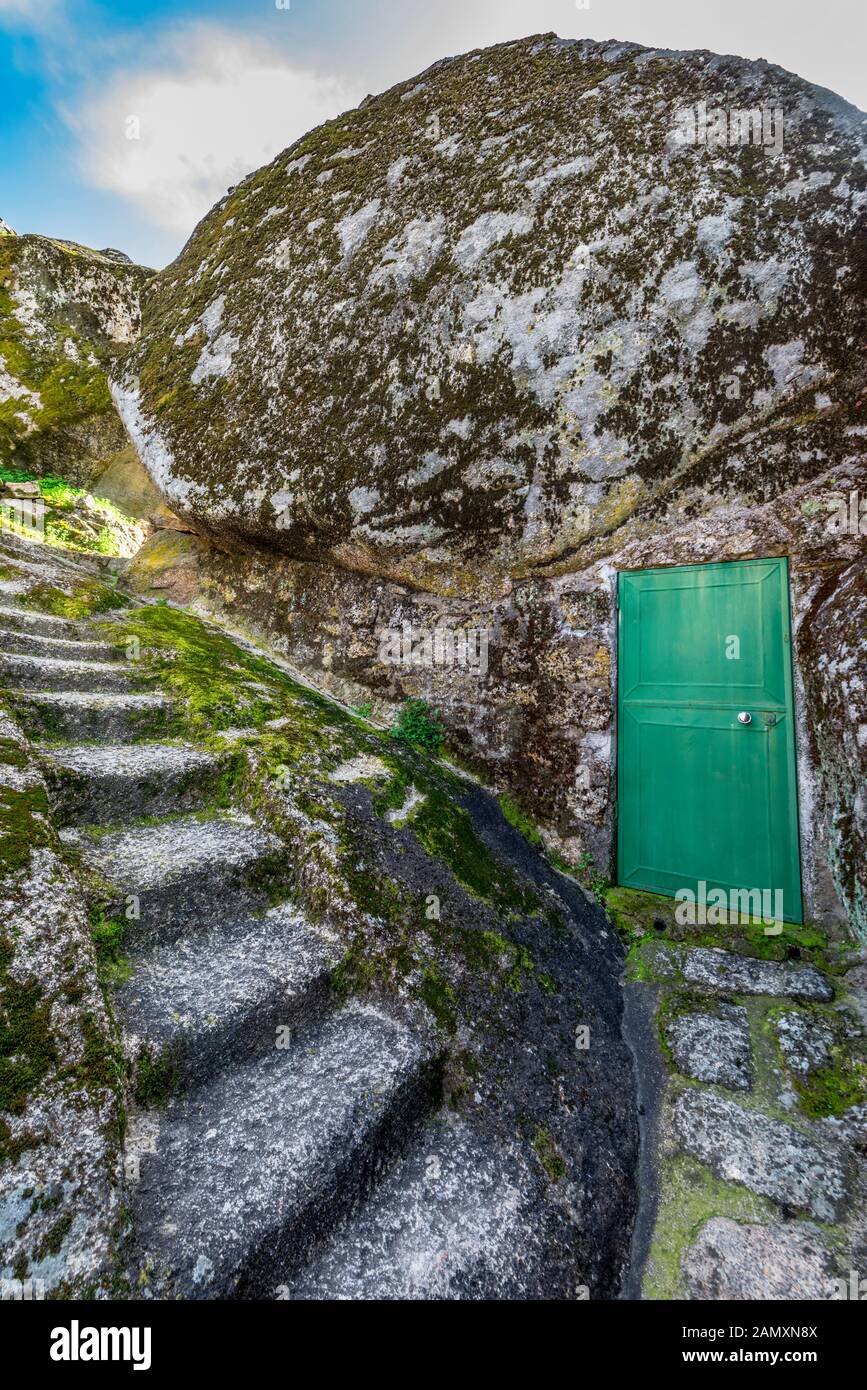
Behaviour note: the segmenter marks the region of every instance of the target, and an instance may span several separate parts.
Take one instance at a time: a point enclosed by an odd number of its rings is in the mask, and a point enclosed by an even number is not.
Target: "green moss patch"
[[[468,812],[432,787],[427,790],[424,801],[411,822],[413,831],[421,843],[430,854],[445,861],[459,881],[471,892],[493,903],[505,911],[531,912],[538,907],[538,897],[521,884],[510,870],[493,856],[480,840]]]
[[[122,954],[122,945],[127,925],[124,921],[105,916],[100,907],[92,907],[90,916],[91,934],[95,951],[98,977],[103,988],[114,988],[124,983],[131,977],[132,969],[129,960]]]
[[[82,620],[126,606],[129,599],[113,588],[95,579],[86,579],[78,582],[70,592],[44,583],[32,586],[19,600],[23,607],[73,621]]]
[[[767,1047],[775,1065],[787,1074],[798,1096],[800,1108],[809,1119],[817,1120],[841,1115],[850,1107],[867,1103],[867,1050],[857,1025],[853,1026],[846,1013],[818,1004],[806,1005],[796,1009],[792,1003],[773,1005],[768,1009],[763,1029]],[[776,1036],[776,1025],[782,1015],[796,1012],[808,1020],[814,1020],[831,1039],[828,1062],[805,1073],[790,1066]]]
[[[25,1110],[28,1098],[59,1062],[51,1027],[51,1004],[38,980],[20,981],[9,972],[14,958],[14,946],[10,937],[0,937],[0,1110],[17,1114]]]
[[[502,794],[499,799],[501,809],[507,821],[523,834],[530,844],[538,848],[542,847],[542,837],[534,822],[526,815],[514,799],[507,794]]]
[[[154,1053],[144,1048],[137,1056],[135,1068],[135,1100],[142,1106],[161,1109],[165,1107],[177,1088],[179,1077],[177,1066],[169,1055]]]
[[[778,961],[792,958],[801,959],[831,973],[837,973],[842,968],[828,955],[828,935],[811,924],[776,923],[770,935],[761,919],[729,913],[729,920],[715,925],[699,926],[680,925],[675,918],[676,900],[667,896],[613,886],[605,889],[604,900],[607,912],[621,939],[630,947],[651,938],[666,940],[692,947],[715,947],[758,959]]]
[[[44,785],[37,783],[20,791],[0,784],[0,877],[14,874],[27,866],[33,849],[54,844],[54,834],[49,821],[49,807]]]
[[[538,1126],[533,1137],[532,1145],[535,1153],[547,1176],[551,1182],[558,1182],[566,1173],[566,1164],[550,1132],[544,1126]]]
[[[665,1163],[661,1177],[658,1214],[644,1276],[642,1294],[645,1299],[681,1299],[686,1297],[682,1266],[683,1259],[705,1222],[715,1216],[727,1217],[740,1222],[769,1223],[777,1215],[773,1204],[739,1185],[717,1179],[706,1166],[689,1156],[680,1155]]]

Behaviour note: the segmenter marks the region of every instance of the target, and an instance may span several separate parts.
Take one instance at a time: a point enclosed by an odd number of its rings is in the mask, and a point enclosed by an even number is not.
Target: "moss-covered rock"
[[[139,291],[151,273],[119,256],[40,236],[7,234],[0,238],[0,467],[16,467],[37,475],[52,473],[86,484],[104,461],[125,444],[124,433],[111,401],[106,376],[108,362],[137,335],[139,319]]]

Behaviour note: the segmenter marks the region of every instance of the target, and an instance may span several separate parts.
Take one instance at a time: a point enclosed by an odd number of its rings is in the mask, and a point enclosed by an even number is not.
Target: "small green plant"
[[[126,982],[132,974],[132,969],[121,948],[126,927],[126,923],[106,917],[99,908],[94,908],[91,913],[91,934],[95,949],[98,978],[103,987],[116,987]]]
[[[397,721],[390,730],[390,737],[418,746],[435,755],[440,751],[446,735],[438,712],[430,707],[426,701],[416,698],[411,698],[406,700],[401,708]]]
[[[373,711],[373,705],[369,702],[365,702],[352,708],[353,712],[360,717],[367,719],[371,718]]]
[[[608,885],[607,880],[601,875],[596,867],[593,857],[589,851],[583,851],[575,863],[574,870],[575,877],[599,899],[602,900]]]

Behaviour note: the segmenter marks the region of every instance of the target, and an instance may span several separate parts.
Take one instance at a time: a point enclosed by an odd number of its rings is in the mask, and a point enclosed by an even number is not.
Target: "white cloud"
[[[115,73],[101,90],[65,114],[77,135],[80,172],[89,184],[118,195],[135,205],[149,223],[186,235],[228,187],[268,161],[307,130],[357,104],[364,94],[364,86],[337,74],[320,73],[296,63],[262,41],[239,39],[239,34],[206,25],[173,33],[168,50],[157,53],[149,66]]]
[[[63,12],[65,0],[0,0],[0,25],[17,30],[29,30],[41,35],[55,27],[64,20]]]

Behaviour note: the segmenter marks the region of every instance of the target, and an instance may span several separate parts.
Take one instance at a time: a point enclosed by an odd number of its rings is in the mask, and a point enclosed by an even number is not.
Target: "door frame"
[[[622,662],[621,657],[622,623],[621,578],[630,574],[663,573],[672,570],[695,570],[727,564],[746,564],[773,561],[782,563],[785,599],[782,609],[784,623],[783,642],[788,648],[788,655],[784,655],[784,677],[791,705],[792,736],[786,753],[794,800],[794,824],[796,845],[800,916],[783,913],[782,920],[797,925],[803,925],[805,900],[805,861],[801,810],[800,755],[798,732],[800,716],[794,654],[791,575],[789,555],[750,556],[719,560],[623,567],[614,573],[614,643],[616,651],[613,698],[614,717],[613,724],[614,791],[615,795],[613,837],[614,883],[630,891],[647,891],[671,899],[675,896],[662,889],[637,889],[621,882],[621,830],[622,764],[620,755]]]

